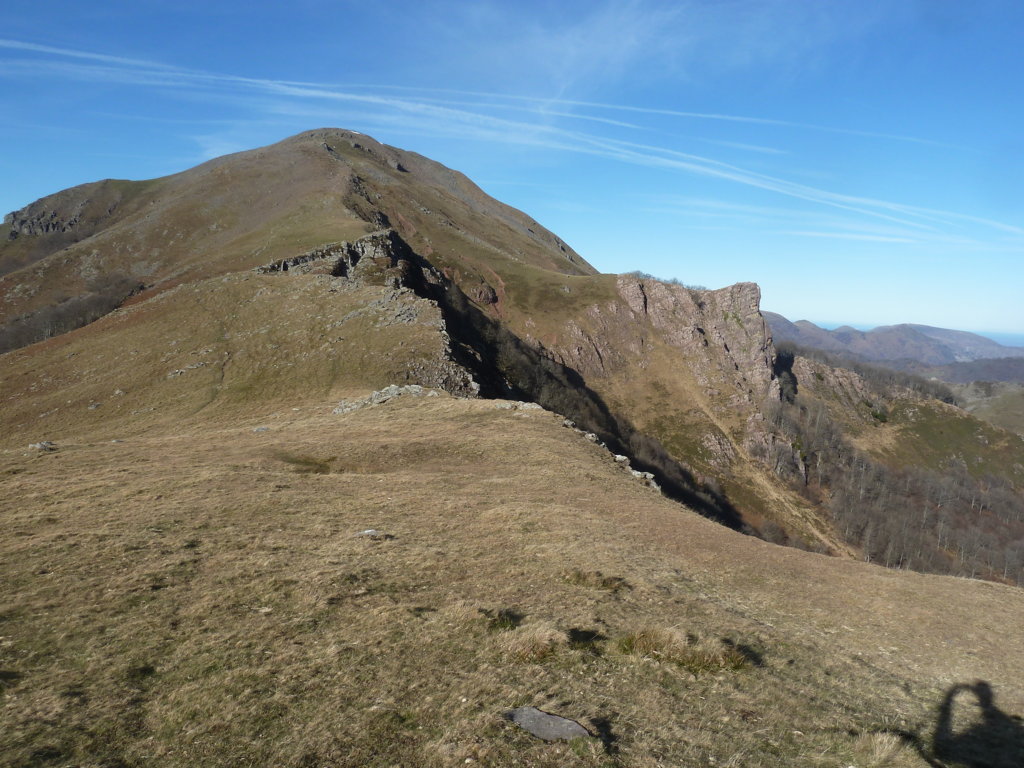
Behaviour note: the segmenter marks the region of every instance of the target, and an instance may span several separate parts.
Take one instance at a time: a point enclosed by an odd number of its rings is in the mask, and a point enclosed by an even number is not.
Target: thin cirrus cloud
[[[746,204],[717,199],[669,196],[651,200],[650,204],[642,209],[646,213],[671,216],[678,220],[689,222],[719,221],[728,224],[730,228],[759,232],[764,234],[867,242],[896,243],[931,247],[945,245],[963,249],[992,251],[1015,250],[1014,246],[955,234],[947,231],[914,229],[873,219],[855,219],[841,211],[832,212],[807,210],[803,208]]]
[[[858,134],[881,139],[933,143],[923,139],[803,124],[763,117],[682,111],[557,98],[544,99],[471,91],[429,89],[340,87],[328,84],[244,77],[196,70],[127,57],[0,39],[0,47],[29,57],[0,62],[0,75],[67,78],[178,91],[181,97],[211,95],[241,98],[262,120],[318,104],[325,117],[333,120],[358,110],[368,125],[388,124],[407,132],[539,147],[555,151],[592,155],[634,165],[659,168],[730,182],[906,228],[935,239],[964,242],[962,229],[971,226],[997,230],[1015,239],[1024,236],[1024,229],[986,218],[830,191],[705,156],[647,142],[640,142],[563,127],[564,122],[591,123],[634,133],[658,133],[652,128],[608,117],[608,112],[707,121],[726,121],[800,130],[816,130]],[[899,243],[914,242],[914,238],[897,235],[824,232],[803,228],[786,231],[802,237],[831,237]],[[235,150],[245,146],[237,141],[211,135],[196,137],[205,157],[225,147]],[[711,138],[691,137],[692,141],[767,154],[784,152],[775,148]],[[533,119],[514,119],[495,112],[530,115]],[[326,105],[341,106],[344,112],[322,108]]]
[[[136,67],[143,67],[149,69],[159,69],[176,70],[180,68],[151,61],[92,52],[82,51],[0,38],[0,48],[4,48],[35,53],[40,53],[101,62],[114,65]]]
[[[803,237],[840,239],[875,242],[902,243],[918,243],[917,239],[897,237],[846,232],[804,231],[796,230],[780,230],[779,234],[793,235]]]
[[[402,91],[420,94],[413,97],[397,98],[344,92],[328,84],[260,79],[204,72],[146,60],[0,39],[0,48],[4,48],[98,62],[103,66],[88,66],[35,59],[0,63],[8,74],[61,74],[81,79],[147,86],[189,86],[209,88],[231,84],[303,97],[364,101],[398,107],[431,103],[456,107],[495,106],[476,102],[429,97],[426,93],[444,93],[485,99],[511,109],[516,104],[533,104],[522,110],[530,113],[594,122],[641,130],[643,126],[596,115],[585,115],[564,110],[574,108],[585,108],[702,120],[734,122],[849,134],[943,146],[947,145],[921,138],[802,123],[761,117],[686,111],[557,98],[543,98],[451,89],[411,89],[403,87],[377,87],[381,91]],[[772,154],[782,154],[784,150],[764,146],[710,139],[697,139],[731,147]]]
[[[760,125],[814,132],[856,136],[917,144],[950,149],[967,149],[960,146],[915,136],[872,131],[754,116],[690,111],[574,99],[550,98],[454,89],[426,89],[401,86],[374,86],[378,88],[411,93],[443,93],[516,103],[528,103],[569,108],[575,107],[635,114],[707,121]]]
[[[826,52],[841,51],[880,27],[900,23],[908,12],[897,4],[871,3],[824,3],[819,0],[714,0],[603,0],[572,4],[504,3],[497,0],[480,0],[472,4],[446,3],[443,15],[413,12],[416,25],[430,38],[449,39],[460,48],[460,65],[470,61],[483,82],[503,84],[499,90],[509,93],[581,94],[605,91],[608,83],[622,83],[631,78],[667,82],[693,81],[743,71],[770,68],[787,74],[817,69]],[[463,31],[456,42],[451,30]]]
[[[664,167],[727,180],[815,203],[834,207],[921,229],[934,229],[938,226],[957,227],[967,223],[998,229],[1016,235],[1024,235],[1023,229],[990,219],[869,198],[841,194],[751,171],[710,158],[663,147],[607,138],[545,125],[515,121],[446,106],[440,100],[422,101],[405,98],[391,98],[336,91],[324,86],[313,88],[268,82],[270,88],[283,95],[342,101],[364,101],[418,114],[445,118],[457,123],[464,122],[486,130],[478,137],[489,140],[500,138],[512,143],[524,143],[562,150],[595,155],[643,165]],[[761,119],[736,117],[737,120],[756,121]],[[691,117],[702,116],[698,113],[683,113]]]
[[[690,35],[669,33],[687,22],[689,0],[664,3],[647,0],[618,0],[593,2],[581,7],[557,4],[540,11],[528,5],[482,1],[471,4],[449,4],[442,22],[436,18],[419,18],[419,22],[432,28],[440,40],[454,29],[468,32],[459,35],[460,65],[470,62],[473,69],[483,73],[488,82],[500,82],[509,90],[541,90],[554,100],[566,93],[622,80],[641,63],[657,62],[660,68],[667,64]]]
[[[546,147],[552,149],[594,155],[640,165],[662,167],[730,181],[811,202],[924,230],[936,230],[940,225],[951,226],[967,221],[1000,229],[1016,234],[1024,234],[1024,230],[986,219],[868,198],[840,194],[751,171],[715,159],[658,146],[608,138],[536,123],[525,123],[444,106],[435,101],[428,103],[406,99],[356,94],[325,89],[274,84],[270,87],[279,94],[330,100],[364,102],[387,106],[422,117],[441,118],[449,130],[456,129],[461,136]]]

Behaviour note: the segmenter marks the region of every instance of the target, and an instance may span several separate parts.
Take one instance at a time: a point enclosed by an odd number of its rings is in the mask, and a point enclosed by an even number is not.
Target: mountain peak
[[[46,197],[6,216],[7,238],[0,243],[0,289],[8,298],[0,308],[0,323],[30,315],[68,296],[86,293],[90,285],[116,277],[157,292],[187,279],[208,277],[295,256],[322,244],[350,239],[389,226],[420,248],[445,252],[444,268],[488,282],[484,272],[498,264],[532,266],[568,275],[592,275],[596,271],[566,243],[525,214],[493,199],[460,173],[416,154],[385,145],[363,134],[342,129],[324,128],[306,131],[269,146],[224,156],[174,175],[146,181],[103,181],[79,186]]]

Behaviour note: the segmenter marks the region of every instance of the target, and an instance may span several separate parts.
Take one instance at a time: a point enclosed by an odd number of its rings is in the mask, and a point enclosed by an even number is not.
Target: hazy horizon
[[[988,337],[1005,346],[1018,347],[1024,347],[1024,334],[1018,333],[981,332],[980,332],[975,332]]]
[[[903,324],[919,324],[917,323],[868,323],[857,321],[819,321],[811,318],[799,317],[790,317],[769,308],[762,307],[762,311],[771,312],[781,315],[791,322],[808,321],[823,329],[831,331],[844,326],[867,332],[880,327]],[[949,330],[964,331],[988,338],[1004,346],[1024,348],[1024,333],[1005,332],[964,328],[953,328],[945,326],[933,326]]]

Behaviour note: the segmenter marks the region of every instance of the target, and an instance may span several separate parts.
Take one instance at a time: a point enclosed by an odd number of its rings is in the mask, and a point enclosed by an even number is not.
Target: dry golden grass
[[[118,438],[202,413],[204,425],[221,418],[230,420],[254,407],[288,409],[406,380],[411,369],[428,370],[447,355],[437,327],[441,317],[436,305],[409,292],[397,293],[376,287],[356,287],[322,276],[240,274],[182,285],[144,303],[119,311],[79,330],[4,356],[0,377],[1,422],[9,440],[25,443],[82,433]],[[417,322],[396,322],[400,313],[418,317]]]
[[[924,765],[915,750],[891,736],[904,729],[929,737],[943,692],[958,681],[989,680],[1005,712],[1024,709],[1024,642],[1014,628],[1024,616],[1020,591],[992,584],[895,572],[776,547],[729,532],[663,499],[621,471],[609,455],[542,411],[501,411],[491,402],[440,398],[399,400],[340,416],[329,413],[333,402],[219,420],[176,419],[120,442],[68,435],[54,454],[37,454],[7,440],[0,461],[4,590],[0,612],[0,669],[3,673],[0,763],[14,765],[409,765],[641,766]],[[684,664],[620,650],[621,639],[646,628],[682,628],[668,647],[742,650],[747,664],[692,673]],[[531,704],[578,720],[600,737],[579,745],[541,743],[500,718],[505,708]],[[312,457],[329,471],[316,473],[284,457]],[[597,572],[625,579],[630,589],[609,590]],[[356,536],[371,527],[394,538]]]
[[[622,653],[677,665],[696,675],[727,670],[739,670],[754,662],[761,663],[761,654],[748,646],[730,642],[710,642],[693,635],[685,635],[673,628],[644,627],[619,637],[615,647]]]
[[[532,662],[539,662],[550,658],[569,644],[569,638],[566,632],[557,628],[553,623],[547,621],[509,631],[501,640],[499,646],[502,653],[511,661]]]

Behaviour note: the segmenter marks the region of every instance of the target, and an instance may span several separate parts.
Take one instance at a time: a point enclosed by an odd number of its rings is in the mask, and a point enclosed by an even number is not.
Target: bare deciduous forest
[[[86,291],[79,295],[65,297],[30,314],[15,318],[0,329],[0,354],[32,344],[81,327],[96,320],[112,311],[141,289],[139,282],[121,273],[94,279],[87,284]]]
[[[863,559],[889,567],[998,580],[1024,586],[1024,502],[1009,482],[997,476],[972,474],[962,460],[950,459],[941,472],[919,467],[893,467],[875,460],[853,447],[824,405],[797,395],[795,380],[784,386],[784,400],[767,413],[773,427],[789,441],[774,445],[762,459],[806,497],[828,512],[844,541],[862,550]],[[855,368],[877,392],[896,385],[948,401],[948,389],[943,385],[874,366],[857,364]],[[830,365],[837,365],[835,356],[811,354],[818,359],[825,358]],[[793,347],[783,347],[782,355],[795,353]],[[886,419],[884,409],[880,409],[876,418]]]

